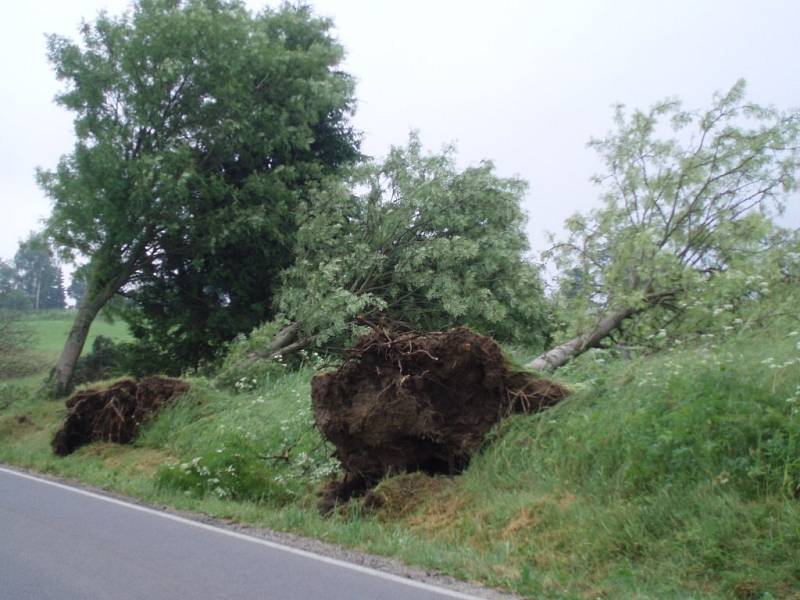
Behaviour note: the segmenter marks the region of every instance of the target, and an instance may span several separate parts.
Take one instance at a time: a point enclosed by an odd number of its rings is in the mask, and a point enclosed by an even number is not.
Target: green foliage
[[[86,278],[87,276],[85,268],[79,267],[72,273],[72,280],[66,291],[69,296],[74,300],[76,306],[81,303],[86,292],[87,285]]]
[[[738,332],[768,323],[774,319],[796,314],[796,308],[800,303],[800,231],[773,229],[763,238],[757,251],[734,258],[726,269],[709,278],[701,289],[681,301],[677,306],[678,310],[664,310],[656,312],[637,326],[634,332],[652,348],[664,348],[698,337],[713,337],[724,339]]]
[[[0,292],[0,309],[12,311],[24,311],[33,309],[31,298],[23,291],[15,289],[4,292]]]
[[[770,221],[770,209],[780,210],[789,194],[796,189],[800,120],[797,113],[783,113],[753,104],[745,98],[745,84],[741,80],[726,93],[717,95],[707,111],[686,112],[676,100],[663,101],[648,111],[625,112],[622,106],[616,110],[616,131],[591,143],[606,163],[606,175],[596,179],[603,189],[603,206],[585,215],[576,215],[567,221],[568,239],[554,246],[550,253],[560,273],[559,312],[569,316],[568,333],[586,330],[602,315],[625,307],[658,308],[644,336],[655,334],[691,304],[720,305],[746,303],[752,297],[746,281],[756,270],[769,271],[758,263],[766,255],[776,266],[790,249]],[[687,317],[697,323],[697,315]]]
[[[330,21],[314,17],[308,7],[288,5],[252,15],[241,2],[217,0],[141,0],[119,18],[103,13],[92,23],[83,24],[80,43],[55,36],[49,37],[49,57],[66,89],[58,97],[59,104],[75,113],[76,146],[53,171],[39,173],[40,184],[55,203],[48,228],[67,253],[88,256],[86,304],[94,312],[120,290],[135,301],[135,309],[126,311],[134,335],[164,362],[187,367],[214,355],[227,340],[271,316],[271,301],[276,275],[289,264],[295,228],[294,212],[306,186],[356,157],[356,137],[346,121],[352,109],[353,81],[337,68],[344,52],[330,32]]]
[[[239,391],[249,391],[258,387],[260,383],[279,375],[285,369],[285,365],[281,362],[265,359],[254,354],[255,349],[268,345],[280,328],[276,322],[269,322],[254,329],[250,336],[241,335],[234,339],[229,346],[215,379],[219,385]]]
[[[165,466],[158,474],[158,485],[200,496],[210,494],[220,498],[244,499],[275,504],[283,504],[308,494],[315,484],[338,470],[338,463],[330,457],[330,449],[313,426],[310,407],[309,389],[310,369],[299,371],[240,389],[241,393],[231,396],[214,392],[195,391],[162,414],[143,436],[139,443],[148,446],[166,446],[182,458],[180,462]],[[213,417],[189,420],[199,412]]]
[[[137,375],[136,370],[130,367],[136,366],[128,359],[131,343],[118,343],[107,337],[99,335],[93,339],[91,351],[80,358],[75,368],[74,384],[79,385],[85,383],[118,377],[127,374]]]
[[[796,306],[800,305],[800,232],[769,227],[770,234],[761,241],[759,250],[736,257],[725,270],[714,273],[703,286],[688,292],[669,306],[658,306],[626,324],[616,337],[616,342],[608,345],[613,355],[634,356],[668,349],[696,341],[723,341],[740,333],[759,328],[775,319],[797,314]],[[568,319],[564,314],[560,319],[560,327],[567,327]]]
[[[407,147],[392,149],[383,164],[362,166],[346,185],[333,182],[318,189],[301,213],[295,264],[285,272],[277,306],[288,320],[300,323],[301,336],[312,336],[318,344],[341,342],[355,331],[357,314],[375,322],[381,315],[422,330],[438,330],[462,323],[499,338],[540,346],[548,333],[539,270],[525,259],[527,242],[523,229],[525,219],[519,205],[526,187],[521,180],[496,177],[490,162],[458,171],[452,147],[439,154],[424,155],[418,137],[413,134]]]
[[[4,298],[6,295],[15,290],[16,286],[16,272],[13,265],[8,263],[0,258],[0,298]]]
[[[271,321],[254,329],[249,336],[240,335],[229,344],[223,360],[214,376],[215,381],[218,385],[241,392],[246,392],[257,388],[266,382],[282,377],[288,369],[319,368],[324,361],[318,352],[303,349],[288,356],[279,355],[272,359],[263,357],[263,348],[267,347],[284,325],[284,321]]]
[[[575,483],[606,487],[611,491],[629,496],[704,484],[723,486],[749,498],[782,493],[793,498],[800,490],[800,342],[800,331],[795,330],[753,350],[752,336],[741,335],[717,347],[710,342],[689,351],[669,352],[652,359],[634,361],[610,372],[602,352],[584,355],[582,363],[571,367],[573,376],[589,377],[585,390],[570,401],[578,407],[560,409],[539,417],[533,430],[525,426],[531,443],[541,452],[541,468]]]
[[[18,385],[6,383],[0,383],[0,413],[16,403],[24,403],[30,400],[33,394],[30,389]]]
[[[28,238],[20,242],[19,247],[11,264],[0,261],[0,306],[10,309],[65,309],[65,298],[62,272],[55,260],[54,253],[45,234],[41,233],[30,233]]]

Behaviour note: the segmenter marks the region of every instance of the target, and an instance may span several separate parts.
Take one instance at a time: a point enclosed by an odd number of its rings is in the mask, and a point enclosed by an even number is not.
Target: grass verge
[[[6,386],[0,392],[0,461],[79,480],[151,502],[315,537],[508,590],[530,598],[800,598],[800,334],[779,323],[763,330],[630,361],[610,361],[602,352],[588,353],[563,373],[577,392],[560,406],[539,415],[513,417],[498,427],[464,475],[453,479],[404,474],[384,481],[378,489],[383,507],[371,512],[355,501],[325,520],[315,510],[316,489],[337,469],[329,450],[311,424],[308,390],[312,369],[269,375],[227,391],[204,379],[193,379],[193,390],[157,418],[130,447],[94,443],[63,459],[52,456],[48,444],[64,412],[63,404],[40,399],[24,385]]]

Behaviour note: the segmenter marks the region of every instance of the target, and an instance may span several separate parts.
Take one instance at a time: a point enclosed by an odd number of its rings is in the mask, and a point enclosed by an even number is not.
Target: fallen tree
[[[381,164],[366,164],[354,171],[349,182],[332,181],[322,188],[310,192],[310,201],[300,215],[294,265],[283,273],[277,309],[288,325],[278,331],[270,343],[252,350],[251,354],[265,359],[278,353],[287,354],[305,347],[345,346],[358,330],[357,316],[401,322],[416,330],[439,330],[461,322],[497,339],[541,346],[549,331],[539,268],[525,259],[528,245],[524,230],[525,216],[520,206],[527,185],[518,179],[498,177],[489,161],[463,170],[457,168],[453,149],[426,155],[416,134],[406,146],[393,148]]]
[[[625,308],[604,317],[599,320],[594,328],[548,350],[526,365],[530,369],[541,371],[553,370],[565,364],[572,358],[596,346],[604,339],[621,326],[626,319],[640,311],[632,308]]]
[[[800,138],[800,113],[783,113],[745,100],[745,83],[739,80],[726,94],[716,94],[710,110],[688,112],[675,100],[663,101],[646,112],[636,111],[628,115],[620,105],[616,113],[617,131],[591,143],[605,161],[607,174],[595,180],[604,188],[602,207],[586,215],[576,215],[567,221],[568,238],[548,252],[560,274],[557,304],[572,322],[566,341],[545,352],[527,366],[538,370],[554,369],[600,343],[636,315],[639,321],[660,309],[667,322],[701,294],[714,278],[735,268],[744,256],[755,256],[764,251],[773,228],[767,209],[781,210],[789,194],[797,191],[798,145]],[[660,135],[668,125],[677,133],[670,139]]]
[[[513,413],[537,412],[555,404],[568,394],[564,387],[510,367],[501,349],[494,340],[461,327],[444,332],[399,331],[379,325],[371,333],[360,338],[344,363],[335,371],[316,375],[312,381],[312,397],[315,422],[324,437],[336,447],[335,453],[346,475],[328,486],[320,503],[321,512],[328,512],[336,503],[364,493],[387,474],[417,471],[433,474],[456,474],[462,471],[482,444],[487,433],[500,419]]]

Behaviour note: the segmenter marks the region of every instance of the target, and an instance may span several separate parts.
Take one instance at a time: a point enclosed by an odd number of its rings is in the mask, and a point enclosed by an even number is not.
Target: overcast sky
[[[344,68],[358,79],[356,127],[364,133],[364,152],[379,158],[392,144],[403,144],[412,128],[420,131],[424,145],[433,150],[455,141],[463,165],[491,158],[501,175],[519,175],[531,184],[525,207],[529,217],[528,233],[534,250],[545,248],[544,230],[557,231],[566,216],[597,206],[597,191],[588,180],[600,167],[585,142],[611,129],[611,106],[619,101],[631,107],[646,107],[666,96],[680,96],[688,107],[704,107],[714,91],[729,88],[740,76],[748,80],[751,99],[783,108],[800,107],[800,72],[797,67],[800,44],[800,0],[592,0],[495,0],[491,2],[460,0],[316,0],[316,11],[334,19],[339,38],[349,53]],[[71,116],[51,103],[58,86],[44,56],[46,31],[75,37],[81,18],[92,19],[101,8],[120,13],[129,3],[124,0],[27,1],[4,4],[0,35],[0,257],[11,258],[19,241],[49,213],[49,202],[34,184],[35,166],[50,168],[72,147]],[[800,228],[800,208],[794,206],[784,218],[785,224]],[[265,3],[250,1],[253,10]]]

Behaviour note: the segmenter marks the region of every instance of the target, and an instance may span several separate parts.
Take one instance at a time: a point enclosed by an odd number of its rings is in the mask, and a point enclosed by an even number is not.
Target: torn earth
[[[107,387],[95,389],[88,389],[77,392],[67,400],[67,414],[63,424],[52,440],[52,449],[57,455],[64,456],[73,452],[82,445],[97,441],[114,442],[124,444],[133,440],[138,433],[141,426],[175,398],[189,389],[189,384],[183,380],[157,377],[151,377],[137,381],[130,379],[120,380]]]
[[[456,474],[465,469],[474,453],[481,447],[485,436],[498,421],[511,414],[536,412],[554,405],[568,394],[565,387],[511,367],[498,344],[490,338],[479,335],[462,326],[446,332],[421,333],[375,326],[373,332],[359,339],[346,361],[336,371],[315,376],[312,382],[312,400],[317,427],[334,446],[345,473],[343,479],[328,484],[319,507],[326,513],[338,502],[363,494],[388,474],[418,471],[430,474]]]

